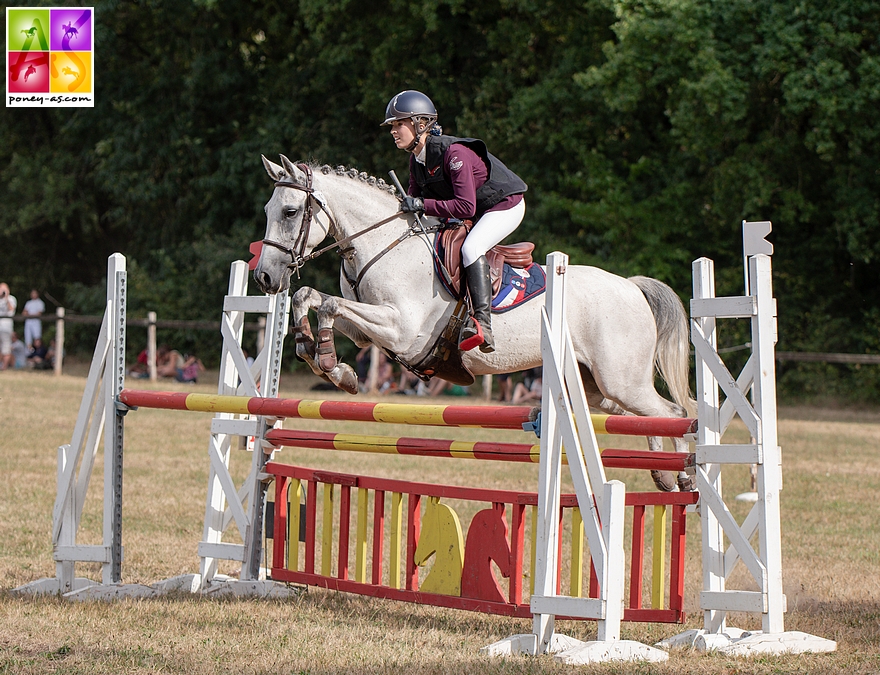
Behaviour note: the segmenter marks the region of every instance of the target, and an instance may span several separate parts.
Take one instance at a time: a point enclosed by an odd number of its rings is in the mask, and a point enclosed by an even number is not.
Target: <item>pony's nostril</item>
[[[271,284],[271,280],[270,276],[267,272],[263,271],[264,272],[255,271],[254,276],[257,284],[263,292],[269,292]]]

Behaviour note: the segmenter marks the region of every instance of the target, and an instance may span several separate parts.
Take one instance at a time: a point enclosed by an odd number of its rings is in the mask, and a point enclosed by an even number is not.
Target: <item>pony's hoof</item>
[[[341,372],[335,382],[336,386],[347,393],[354,395],[358,395],[359,391],[358,381],[356,373],[349,367],[344,364],[339,364],[338,368]]]
[[[676,477],[674,473],[666,471],[652,470],[651,475],[657,489],[664,492],[670,492],[675,491],[677,486]]]

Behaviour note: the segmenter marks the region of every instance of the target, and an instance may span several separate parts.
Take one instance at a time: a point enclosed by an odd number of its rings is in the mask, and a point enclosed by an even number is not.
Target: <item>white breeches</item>
[[[464,242],[461,249],[463,264],[466,268],[481,256],[485,255],[487,251],[500,242],[517,228],[522,221],[525,213],[525,198],[520,203],[508,210],[487,212],[476,222]]]

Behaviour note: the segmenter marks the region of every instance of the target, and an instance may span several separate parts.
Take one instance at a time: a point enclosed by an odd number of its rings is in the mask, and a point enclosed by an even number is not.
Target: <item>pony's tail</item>
[[[689,383],[690,350],[689,345],[688,317],[681,299],[667,284],[653,278],[642,276],[634,276],[629,279],[642,291],[654,315],[658,338],[655,353],[655,363],[675,402],[690,412],[695,411],[696,403],[691,394]]]

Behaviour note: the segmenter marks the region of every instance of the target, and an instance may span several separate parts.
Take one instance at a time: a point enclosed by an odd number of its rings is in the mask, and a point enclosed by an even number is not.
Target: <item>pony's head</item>
[[[282,165],[275,164],[263,156],[262,160],[267,173],[275,183],[275,190],[264,208],[267,219],[267,226],[259,262],[254,272],[255,281],[264,293],[276,293],[289,287],[291,270],[295,268],[300,260],[318,245],[329,234],[331,220],[321,207],[323,196],[314,192],[311,171],[307,164],[296,165],[281,154]]]

